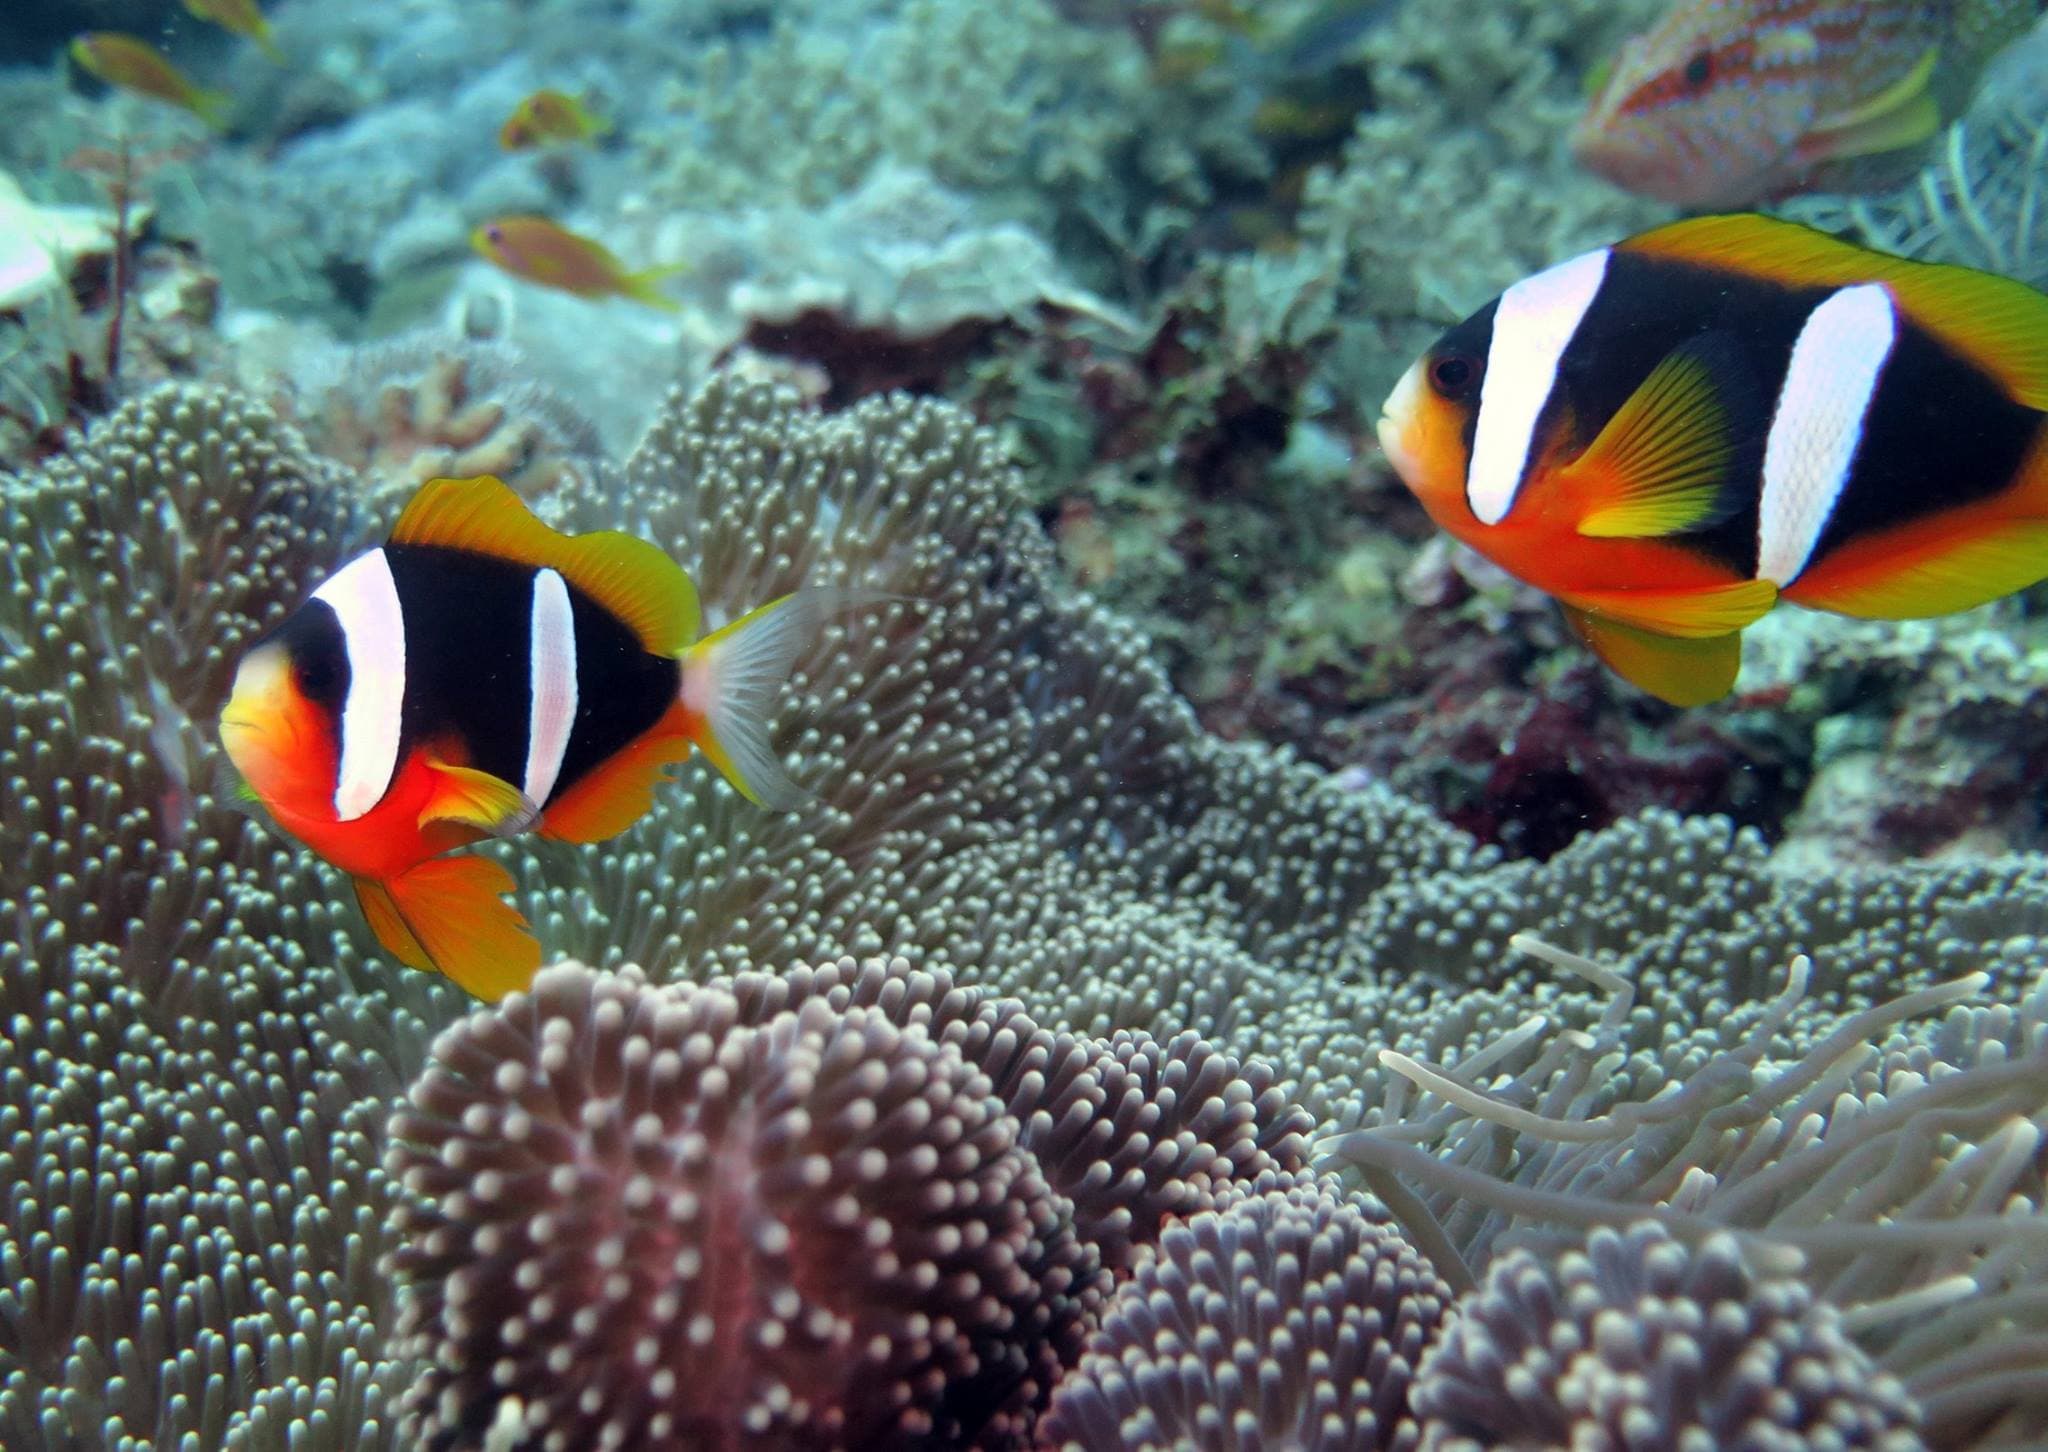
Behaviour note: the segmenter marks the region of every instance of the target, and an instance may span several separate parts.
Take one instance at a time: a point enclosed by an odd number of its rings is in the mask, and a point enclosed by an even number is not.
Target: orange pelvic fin
[[[539,826],[543,836],[568,842],[591,843],[606,840],[627,829],[651,808],[655,787],[669,779],[664,768],[689,756],[692,750],[683,709],[678,704],[654,728],[591,771],[549,804]]]
[[[1740,667],[1740,633],[1683,638],[1648,631],[1565,604],[1562,609],[1570,626],[1610,669],[1648,694],[1680,707],[1704,704],[1726,695],[1733,685]]]
[[[398,876],[381,880],[356,878],[357,895],[369,924],[382,945],[408,967],[438,971],[478,998],[492,1002],[529,985],[540,964],[541,949],[522,916],[502,899],[516,884],[502,865],[481,857],[460,855],[431,859]]]
[[[421,487],[400,515],[390,539],[393,544],[435,545],[467,550],[538,567],[554,568],[568,582],[624,622],[651,654],[677,655],[695,638],[701,619],[696,587],[684,570],[653,544],[619,531],[601,531],[575,536],[564,535],[543,523],[507,485],[491,475],[465,479],[433,479]]]
[[[1564,601],[1568,606],[1657,635],[1689,639],[1704,639],[1738,632],[1768,612],[1777,601],[1777,587],[1769,581],[1747,580],[1693,590],[1654,591],[1642,590],[1574,591]]]
[[[1667,355],[1614,415],[1584,454],[1560,471],[1560,478],[1588,501],[1577,532],[1590,538],[1640,538],[1673,535],[1716,523],[1732,514],[1739,503],[1729,477],[1733,456],[1731,415],[1713,366],[1717,351],[1708,340],[1696,340]]]

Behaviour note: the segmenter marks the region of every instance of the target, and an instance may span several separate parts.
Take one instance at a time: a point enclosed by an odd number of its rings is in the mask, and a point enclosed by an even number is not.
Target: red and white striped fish
[[[1571,625],[1610,667],[1645,690],[1675,704],[1699,704],[1728,692],[1739,670],[1740,632],[1782,600],[1863,618],[1902,619],[1967,610],[2048,577],[2048,298],[2015,281],[1966,269],[1908,262],[1771,218],[1736,214],[1677,223],[1574,258],[1523,280],[1444,336],[1404,376],[1387,402],[1378,433],[1391,463],[1441,528],[1560,601]]]
[[[1923,163],[1930,140],[1965,109],[1990,58],[2026,31],[2044,7],[2041,0],[1680,0],[1655,28],[1626,42],[1571,139],[1580,164],[1624,188],[1682,206],[1729,209],[1807,191],[1865,191],[1901,183]]]
[[[404,509],[387,543],[347,563],[242,660],[221,724],[224,747],[250,788],[281,826],[352,877],[365,917],[384,948],[411,967],[438,970],[480,998],[495,1000],[532,980],[541,947],[503,896],[514,884],[502,865],[454,849],[529,830],[563,841],[591,844],[622,832],[648,810],[665,768],[699,749],[747,798],[770,808],[790,807],[805,796],[777,764],[767,739],[768,714],[793,662],[841,592],[803,591],[774,600],[700,639],[698,594],[687,574],[654,545],[616,531],[569,537],[548,528],[497,478],[431,480]]]

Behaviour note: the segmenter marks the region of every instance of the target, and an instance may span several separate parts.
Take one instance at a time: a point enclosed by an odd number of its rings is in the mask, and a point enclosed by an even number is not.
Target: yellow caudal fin
[[[624,292],[635,300],[671,312],[680,311],[680,304],[661,290],[659,284],[669,278],[683,274],[689,270],[688,263],[674,263],[653,267],[623,275]]]
[[[1726,695],[1732,688],[1740,666],[1740,637],[1738,632],[1709,637],[1679,638],[1643,630],[1566,604],[1562,610],[1574,631],[1610,669],[1638,688],[1669,703],[1681,707],[1701,705]]]
[[[773,712],[797,657],[812,641],[825,613],[839,601],[840,592],[805,590],[769,602],[699,641],[683,654],[682,704],[692,723],[692,741],[740,793],[760,805],[779,810],[795,806],[808,795],[781,768],[768,741]]]
[[[460,855],[431,859],[392,879],[356,879],[357,896],[374,933],[389,952],[412,968],[439,971],[477,998],[492,1002],[529,985],[540,964],[541,949],[522,916],[502,898],[516,886],[510,873],[498,863],[480,857]]]
[[[558,571],[566,581],[624,622],[651,654],[675,656],[695,637],[701,619],[695,586],[683,569],[653,544],[619,531],[599,531],[571,537],[544,524],[508,486],[493,476],[434,479],[420,487],[395,522],[389,543],[449,547]]]

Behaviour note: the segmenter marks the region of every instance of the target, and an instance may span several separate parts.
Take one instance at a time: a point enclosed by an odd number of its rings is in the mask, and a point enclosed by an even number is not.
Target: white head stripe
[[[1474,444],[1466,481],[1467,502],[1482,524],[1499,524],[1512,506],[1526,466],[1538,418],[1554,387],[1560,361],[1603,282],[1610,253],[1602,248],[1551,267],[1511,286],[1499,299],[1481,390]]]
[[[359,819],[381,800],[396,773],[406,675],[406,644],[403,613],[385,551],[378,549],[352,560],[313,593],[333,609],[340,623],[350,674],[341,720],[341,752],[334,802],[339,820]]]
[[[1891,298],[1880,283],[1846,287],[1832,294],[1810,313],[1794,346],[1767,437],[1758,520],[1758,577],[1785,587],[1803,571],[1846,483],[1878,380],[1896,340],[1897,324]]]
[[[530,622],[530,691],[528,747],[523,784],[524,793],[535,805],[545,805],[555,785],[567,748],[578,704],[576,646],[570,596],[560,573],[545,567],[535,574]]]

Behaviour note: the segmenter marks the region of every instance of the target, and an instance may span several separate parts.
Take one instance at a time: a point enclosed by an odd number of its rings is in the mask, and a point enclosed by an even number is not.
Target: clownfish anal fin
[[[565,535],[544,524],[508,486],[493,476],[462,479],[434,479],[421,486],[395,523],[389,543],[459,549],[558,571],[567,582],[624,622],[650,654],[676,655],[696,637],[701,617],[697,592],[687,573],[655,545],[619,531],[601,531],[575,536]]]
[[[1704,704],[1726,695],[1732,688],[1740,667],[1740,632],[1684,639],[1641,629],[1565,603],[1562,611],[1575,633],[1613,671],[1638,688],[1670,704],[1683,707]]]
[[[1589,538],[1649,538],[1675,535],[1711,526],[1730,517],[1742,504],[1734,479],[1736,414],[1743,396],[1727,341],[1710,335],[1690,341],[1665,357],[1612,417],[1584,453],[1560,470],[1560,482],[1585,501],[1577,532]]]
[[[372,929],[384,947],[408,966],[442,973],[477,998],[492,1002],[529,985],[540,964],[541,949],[522,916],[502,898],[517,885],[509,872],[498,863],[477,856],[459,855],[431,859],[395,877],[378,881],[356,879],[357,896]]]
[[[656,787],[669,779],[664,768],[688,757],[693,749],[685,734],[682,709],[676,707],[655,727],[557,795],[548,805],[540,821],[541,836],[572,843],[586,844],[606,840],[623,832],[651,808]]]
[[[1975,608],[2048,578],[2048,520],[2009,523],[1977,536],[1914,553],[1910,547],[1868,556],[1852,547],[1818,563],[1796,582],[1787,597],[1799,604],[1855,617],[1888,620],[1925,618]]]
[[[417,819],[421,828],[438,821],[468,825],[495,836],[513,836],[531,827],[541,813],[539,807],[516,786],[488,772],[473,768],[458,766],[428,757],[427,764],[435,775],[437,790]]]

